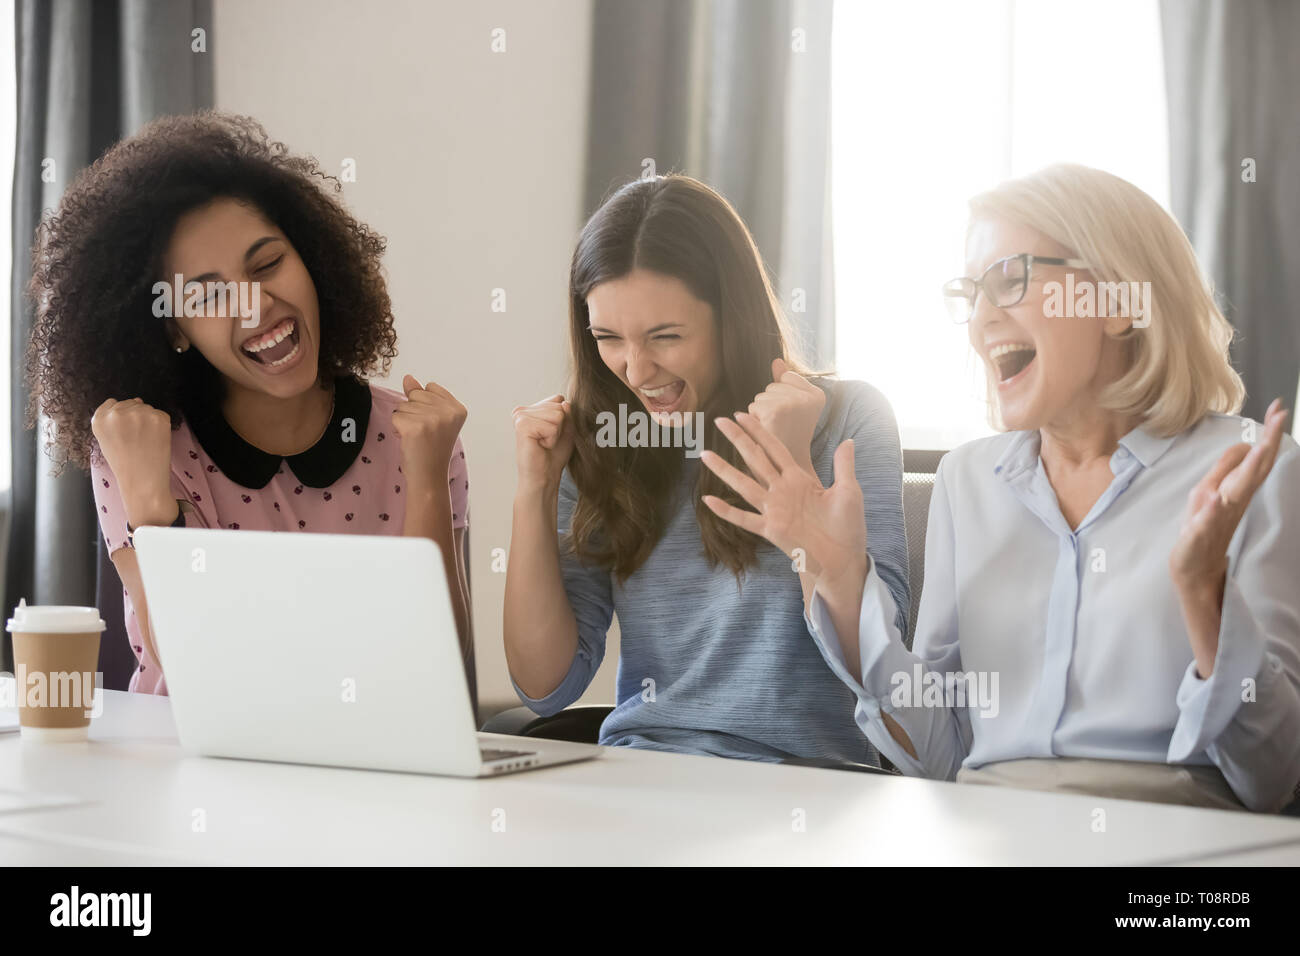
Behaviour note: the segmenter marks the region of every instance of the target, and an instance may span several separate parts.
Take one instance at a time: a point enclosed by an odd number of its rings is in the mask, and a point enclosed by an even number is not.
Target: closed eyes
[[[653,341],[661,341],[678,340],[682,337],[677,334],[660,334],[651,337]],[[594,335],[595,342],[618,341],[620,337],[608,335]]]
[[[253,275],[258,275],[270,272],[279,266],[283,261],[285,257],[283,253],[263,265],[256,268],[252,272]],[[212,288],[202,301],[205,303],[211,302],[217,293],[217,289]]]

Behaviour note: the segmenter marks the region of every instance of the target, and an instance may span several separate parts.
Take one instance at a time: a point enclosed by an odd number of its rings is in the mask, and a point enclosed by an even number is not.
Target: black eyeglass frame
[[[945,299],[963,298],[967,303],[964,320],[953,317],[954,324],[966,324],[973,315],[978,294],[982,291],[986,299],[997,308],[1008,308],[1021,303],[1033,277],[1033,264],[1053,265],[1081,269],[1091,269],[1090,265],[1083,259],[1051,257],[1022,253],[1001,258],[990,265],[978,279],[970,277],[958,277],[943,283],[942,292]],[[1018,296],[1012,301],[1000,304],[988,289],[984,282],[993,270],[1012,260],[1020,260],[1024,266],[1025,277]],[[953,287],[954,283],[970,283],[969,289],[963,288],[959,291]]]

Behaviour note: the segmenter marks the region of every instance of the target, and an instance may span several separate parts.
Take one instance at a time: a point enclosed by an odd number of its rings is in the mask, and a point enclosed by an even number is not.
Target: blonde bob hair
[[[1080,165],[1058,164],[1004,183],[970,200],[971,222],[993,219],[1031,227],[1088,262],[1096,282],[1151,283],[1142,328],[1130,327],[1120,337],[1126,345],[1129,362],[1126,372],[1101,393],[1101,407],[1143,418],[1145,427],[1163,437],[1188,429],[1209,412],[1238,413],[1244,398],[1244,385],[1228,359],[1234,330],[1216,305],[1211,285],[1202,272],[1191,244],[1175,219],[1147,194],[1118,176]],[[996,402],[989,409],[996,419]]]

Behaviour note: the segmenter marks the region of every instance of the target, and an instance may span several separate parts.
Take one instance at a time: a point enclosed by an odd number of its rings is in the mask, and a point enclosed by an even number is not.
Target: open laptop
[[[144,527],[133,534],[151,622],[182,747],[212,756],[473,777],[494,775],[592,758],[600,751],[593,745],[476,733],[440,549],[426,538]]]

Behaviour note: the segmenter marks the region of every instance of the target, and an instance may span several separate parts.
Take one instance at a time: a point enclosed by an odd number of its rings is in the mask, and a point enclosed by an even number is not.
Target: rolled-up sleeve
[[[554,715],[576,701],[587,689],[603,661],[607,634],[613,618],[613,599],[609,571],[585,565],[564,546],[577,500],[577,490],[566,471],[562,478],[557,505],[557,522],[561,570],[565,591],[577,624],[577,646],[570,668],[556,688],[544,697],[536,699],[530,697],[512,680],[515,691],[522,703],[541,716]]]
[[[859,622],[858,644],[862,673],[854,676],[846,668],[839,639],[821,595],[814,594],[806,620],[827,665],[856,694],[855,721],[878,750],[907,775],[953,780],[972,744],[969,717],[964,707],[909,706],[911,695],[896,693],[901,686],[909,685],[930,670],[940,673],[961,671],[956,614],[953,524],[943,484],[943,468],[941,463],[931,500],[925,561],[925,581],[931,585],[922,592],[913,651],[904,646],[893,595],[879,575],[873,559],[864,587]],[[913,759],[893,737],[882,717],[887,713],[906,733],[918,755]]]
[[[1181,762],[1202,750],[1213,760],[1243,803],[1252,810],[1277,811],[1293,799],[1300,774],[1300,605],[1296,600],[1300,553],[1300,449],[1289,439],[1268,477],[1256,493],[1237,532],[1237,554],[1231,555],[1224,590],[1219,638],[1213,673],[1207,680],[1200,677],[1193,662],[1189,664],[1176,695],[1180,715],[1170,742],[1168,761]]]

